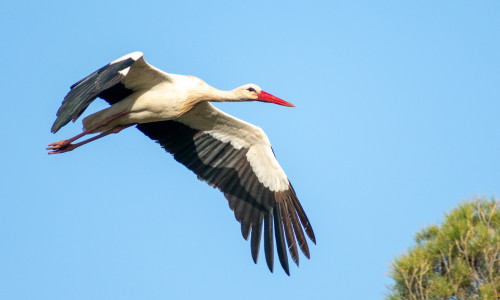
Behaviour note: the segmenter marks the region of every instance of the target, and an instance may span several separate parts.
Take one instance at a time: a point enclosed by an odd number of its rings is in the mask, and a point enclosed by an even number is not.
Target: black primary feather
[[[70,91],[65,97],[57,113],[57,118],[52,127],[51,131],[54,133],[72,120],[76,120],[84,111],[93,100],[100,96],[100,94],[117,85],[126,76],[119,72],[129,67],[136,61],[132,58],[128,58],[117,62],[109,64],[96,71],[83,79],[72,85]],[[111,97],[112,93],[107,94],[110,104],[115,103],[129,95],[132,91],[128,90],[120,95],[118,94]],[[120,96],[124,96],[120,99],[115,96]]]

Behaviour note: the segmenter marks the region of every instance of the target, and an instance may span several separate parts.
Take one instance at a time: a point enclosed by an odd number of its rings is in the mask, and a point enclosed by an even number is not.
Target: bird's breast
[[[196,99],[191,98],[185,93],[158,89],[158,90],[153,89],[137,96],[135,99],[131,99],[131,108],[129,116],[131,120],[136,123],[141,123],[152,122],[176,119],[192,108],[196,103]]]

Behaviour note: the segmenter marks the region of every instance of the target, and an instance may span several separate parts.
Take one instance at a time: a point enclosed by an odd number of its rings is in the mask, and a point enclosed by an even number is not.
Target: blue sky
[[[444,213],[462,201],[480,195],[498,195],[500,188],[500,131],[497,123],[500,109],[500,3],[496,1],[404,1],[216,1],[118,1],[114,2],[92,1],[11,1],[0,8],[3,108],[0,112],[3,145],[0,178],[0,299],[249,299],[294,298],[327,299],[381,299],[390,281],[387,275],[391,259],[412,245],[413,234],[427,224],[439,222]],[[249,243],[241,238],[240,228],[221,193],[196,180],[195,176],[141,133],[132,128],[63,155],[47,156],[45,145],[80,133],[82,120],[66,126],[55,135],[49,133],[56,112],[70,85],[112,60],[135,50],[143,51],[148,62],[170,73],[197,75],[216,88],[227,89],[254,82],[267,91],[297,105],[293,109],[260,103],[224,103],[216,106],[266,130],[279,161],[290,178],[315,230],[318,244],[311,247],[311,261],[301,256],[300,268],[292,267],[289,278],[276,263],[274,275],[268,272],[263,255],[256,266],[252,263]],[[94,102],[85,114],[107,107],[102,101]]]

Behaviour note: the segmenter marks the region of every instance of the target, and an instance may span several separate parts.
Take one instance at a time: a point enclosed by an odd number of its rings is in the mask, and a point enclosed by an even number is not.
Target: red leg
[[[89,129],[67,140],[63,140],[49,144],[46,150],[54,150],[63,149],[67,147],[74,141],[81,138],[82,137],[95,131],[101,127],[108,125],[110,122],[128,113],[129,112],[125,111],[118,114],[109,117],[105,119],[101,122]],[[112,133],[114,132],[109,132]]]
[[[47,147],[47,150],[52,150],[48,153],[51,154],[58,154],[74,150],[74,149],[93,141],[108,135],[110,134],[117,133],[124,129],[134,125],[136,124],[131,124],[127,125],[124,125],[118,126],[110,130],[100,134],[96,136],[83,141],[79,143],[73,144],[69,143],[62,147],[55,145],[52,144]]]

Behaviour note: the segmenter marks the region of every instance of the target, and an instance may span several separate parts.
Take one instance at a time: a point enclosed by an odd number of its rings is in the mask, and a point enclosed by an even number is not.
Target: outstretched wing
[[[93,100],[99,97],[104,99],[111,104],[117,103],[134,92],[151,88],[158,83],[171,80],[168,74],[146,63],[141,52],[135,52],[124,56],[112,62],[79,81],[71,86],[70,91],[65,97],[57,113],[57,118],[52,127],[51,131],[55,133],[71,120],[75,121],[80,116]]]
[[[173,154],[174,158],[198,175],[199,179],[222,191],[241,226],[242,235],[247,241],[251,232],[251,251],[254,262],[257,262],[262,230],[264,228],[264,247],[268,268],[273,271],[273,224],[275,233],[278,256],[285,271],[289,274],[287,246],[294,261],[299,264],[297,243],[307,258],[311,257],[302,227],[315,244],[314,232],[304,211],[288,179],[276,160],[267,137],[260,128],[237,119],[217,109],[207,101],[198,105],[175,121],[166,121],[138,124],[137,128],[152,139],[157,141],[167,151]]]

